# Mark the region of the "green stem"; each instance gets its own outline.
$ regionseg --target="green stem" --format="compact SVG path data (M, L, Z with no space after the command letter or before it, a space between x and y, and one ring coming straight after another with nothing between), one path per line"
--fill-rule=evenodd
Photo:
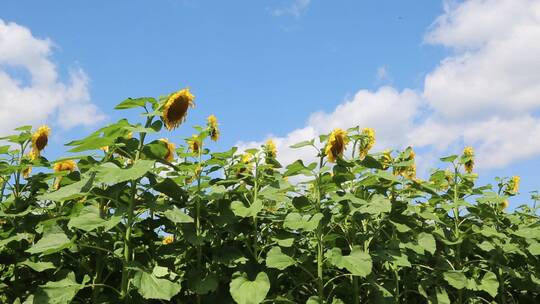
M254 214L253 217L254 230L253 241L253 252L257 263L258 263L258 223L257 214ZM258 198L258 159L256 159L255 162L255 171L254 182L252 198L252 205L255 204Z
M323 258L324 253L323 236L321 225L319 224L316 234L317 242L317 275L318 295L320 304L324 304L325 299L324 296ZM319 213L322 209L321 202L321 184L320 186L321 179L321 175L320 171L323 166L323 157L321 155L319 165L319 170L316 182L317 182L316 195L316 207Z

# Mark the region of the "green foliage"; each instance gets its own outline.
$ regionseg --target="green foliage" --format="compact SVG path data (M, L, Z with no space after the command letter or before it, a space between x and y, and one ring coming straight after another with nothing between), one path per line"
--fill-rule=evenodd
M28 157L33 129L28 126L16 129L17 134L2 138L10 144L0 147L0 303L313 303L533 303L540 297L540 223L536 205L540 198L535 192L532 206L522 206L510 213L505 210L505 201L517 192L516 179L498 179L496 187L476 185L477 174L464 172L464 163L472 164L472 156L450 156L441 158L446 170L433 170L427 181L415 177L413 149L365 155L357 150L366 147L361 129L357 127L348 130L350 145L337 163L330 163L324 154L329 136L325 135L291 146L297 149L314 149L313 159L281 165L265 146L240 153L234 148L220 153L209 150L211 127L195 127L195 137L185 133L184 138L198 138L198 149L178 144L174 150L156 134L162 130L161 112L166 98L127 98L116 109L143 110L144 125L123 119L99 129L85 138L68 143L72 152L88 153L51 162L43 151L40 157ZM57 169L68 159L76 160L77 170ZM34 175L24 175L32 166Z

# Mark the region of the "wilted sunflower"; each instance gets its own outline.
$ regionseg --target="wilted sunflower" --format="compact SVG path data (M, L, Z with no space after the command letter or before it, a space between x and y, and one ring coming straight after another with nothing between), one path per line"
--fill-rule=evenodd
M468 157L471 159L467 161L464 163L465 170L468 174L472 173L474 165L474 151L472 147L468 146L469 147L465 147L463 151L463 155L464 157Z
M171 162L174 160L175 146L175 144L168 141L169 140L165 138L161 138L160 141L166 144L167 148L167 152L164 158L166 161Z
M164 245L168 245L174 242L174 236L172 235L168 235L163 238L162 243Z
M32 171L32 166L29 166L22 170L22 175L24 179L28 179Z
M210 136L213 141L217 141L219 139L220 133L218 126L217 119L215 115L209 115L207 119L208 129L209 127Z
M265 146L266 154L268 157L275 158L277 157L277 148L273 140L272 139L268 139Z
M518 176L513 176L509 184L510 185L510 189L512 194L517 194L517 193L519 190L520 177Z
M188 140L189 148L193 153L199 153L200 147L200 141L198 136L196 135L194 135Z
M383 171L384 170L387 170L392 162L393 162L393 159L391 153L393 151L389 150L385 150L382 155L379 161L381 162Z
M36 132L32 134L31 143L32 141L32 149L31 156L32 154L32 159L35 159L39 157L41 152L46 146L47 145L50 134L51 129L46 125L41 125Z
M325 153L328 158L329 162L335 162L337 158L342 156L347 144L349 140L347 136L347 132L340 128L335 128L332 132L329 137L325 150Z
M72 160L64 160L66 161L61 161L54 164L53 168L55 172L69 171L72 172L76 170L76 163ZM62 177L63 176L60 176L56 178L54 185L54 189L58 189L59 188Z
M364 128L361 134L363 137L360 147L359 154L360 159L364 159L367 155L370 149L374 146L375 142L375 133L374 129L370 128Z
M76 168L76 163L72 160L66 160L62 161L55 163L53 168L55 172L68 171L73 172Z
M194 107L194 103L193 101L195 97L189 90L190 89L186 88L174 93L170 95L165 104L163 108L163 114L162 118L164 122L167 129L171 130L177 127L186 120L187 112L189 107Z

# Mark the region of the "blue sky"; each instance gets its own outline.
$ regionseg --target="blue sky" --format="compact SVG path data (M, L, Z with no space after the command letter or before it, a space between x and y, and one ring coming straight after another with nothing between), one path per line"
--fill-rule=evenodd
M436 166L435 157L458 151L466 144L479 145L481 155L501 154L480 168L483 183L496 176L522 175L522 193L540 188L537 171L540 166L538 144L533 144L521 155L506 157L496 146L513 146L518 150L526 143L538 140L538 135L531 134L519 139L509 134L506 139L481 140L469 130L479 125L491 136L500 129L524 129L517 123L531 117L531 125L522 132L529 132L538 126L538 101L503 99L494 102L494 110L487 111L480 102L472 119L457 119L451 115L464 110L459 105L448 107L453 101L440 101L441 92L461 92L463 84L456 80L482 77L471 73L467 66L439 68L445 60L476 53L498 53L491 49L492 42L507 42L507 37L495 36L499 29L488 20L482 32L461 31L460 26L467 27L468 21L458 17L493 10L493 19L505 24L505 20L497 19L498 7L504 12L507 0L475 1L478 7L451 1L332 1L310 0L252 1L45 1L7 0L0 3L0 19L6 24L14 23L29 30L33 39L50 41L45 57L54 65L58 75L55 82L69 87L75 78L83 88L74 98L69 94L50 109L49 115L29 118L29 123L46 122L53 126L55 137L49 153L60 156L64 150L61 144L93 131L92 118L104 117L100 122L113 122L126 113L112 111L113 106L127 97L156 96L189 86L196 96L196 109L190 112L188 122L168 137L177 141L190 135L190 125L203 123L206 116L213 113L220 119L223 137L215 148L222 149L234 144L249 145L249 141L259 142L272 134L285 149L296 129L303 134L325 130L320 120L328 119L331 126L355 120L363 127L372 120L342 117L337 107L348 102L351 108L368 113L373 110L365 105L356 105L357 99L374 100L371 104L375 108L389 100L389 110L400 104L411 105L406 109L399 109L393 114L410 111L410 119L382 130L380 149L388 147L397 135L396 148L414 144L425 154L425 162ZM26 69L35 61L27 60L24 66L2 59L0 50L0 68L19 81L21 87L31 86L32 73ZM71 99L82 104L96 106L82 123L60 124L62 113L77 113L77 109L63 110ZM408 130L418 138L438 137L428 130L452 130L452 136L439 136L446 146L438 148L434 141L407 138L397 130ZM518 0L517 20L534 1ZM507 104L524 104L510 119L505 114ZM451 86L452 74L444 74L450 68L460 72ZM505 91L525 91L521 83ZM475 67L484 55L465 63ZM394 90L382 95L380 87ZM468 101L469 96L457 95L457 99ZM448 21L436 21L439 16L447 16ZM85 77L73 78L78 71ZM511 50L513 39L505 48ZM529 195L521 195L524 202Z

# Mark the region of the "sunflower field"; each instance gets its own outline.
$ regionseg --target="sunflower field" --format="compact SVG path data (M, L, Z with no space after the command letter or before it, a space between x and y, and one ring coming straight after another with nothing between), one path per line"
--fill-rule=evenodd
M416 177L415 154L412 148L372 153L376 132L368 128L335 129L330 134L296 144L291 148L312 150L313 162L299 160L289 164L279 164L277 146L270 140L257 149L210 152L207 144L220 138L218 119L212 115L184 139L167 140L167 133L184 123L196 99L187 88L160 98L129 98L117 105L116 109L140 110L140 123L123 119L101 128L84 138L66 144L76 156L53 160L47 159L47 145L52 131L46 125L36 129L26 125L3 139L0 156L0 303L233 303L246 304L269 303L538 303L540 299L540 223L536 205L539 197L533 195L530 204L508 211L508 198L519 192L519 176L497 179L493 185L476 185L474 149L466 147L461 154L440 158L445 168L432 170L428 180Z

